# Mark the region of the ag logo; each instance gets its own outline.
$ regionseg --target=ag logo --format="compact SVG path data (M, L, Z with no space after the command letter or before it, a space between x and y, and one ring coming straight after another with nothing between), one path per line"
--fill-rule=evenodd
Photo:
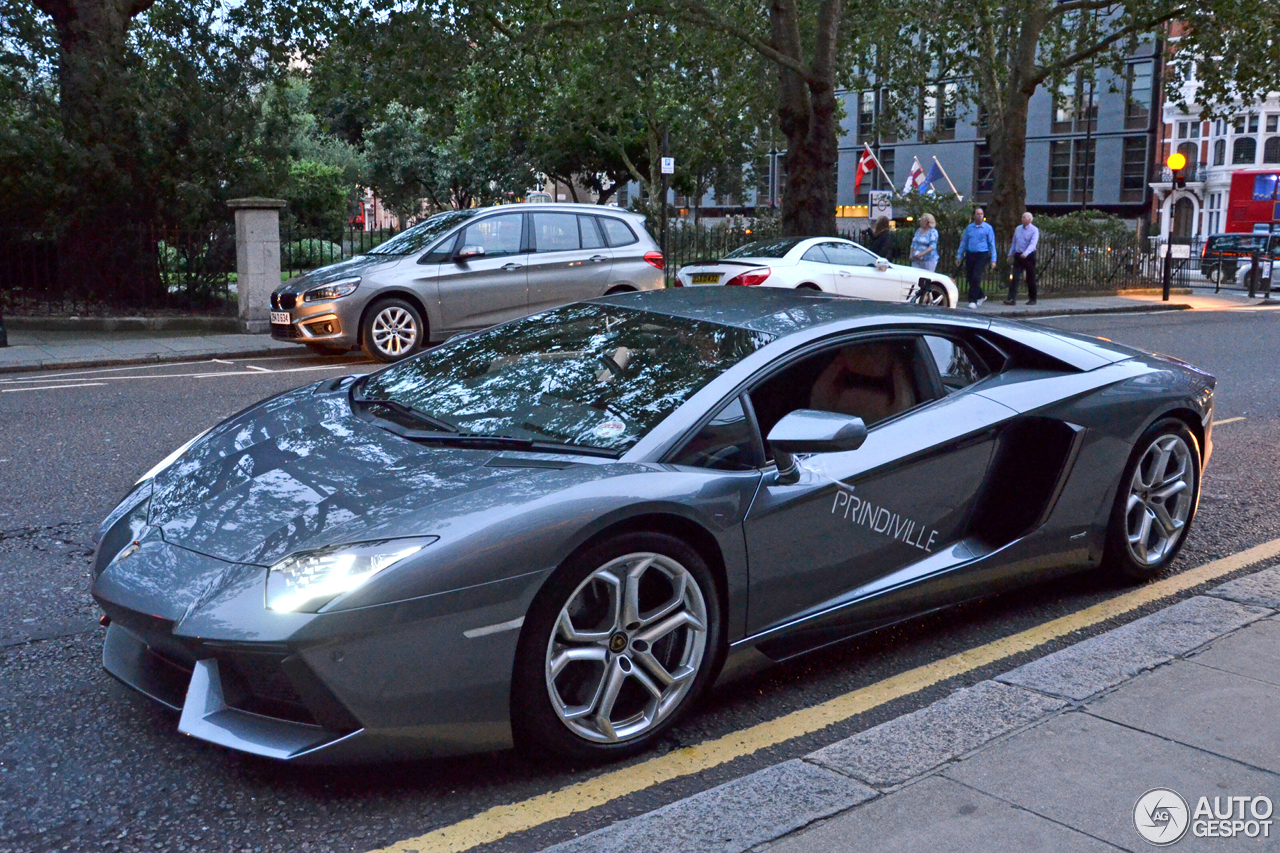
M1180 840L1186 832L1189 824L1189 811L1186 801L1175 791L1165 788L1155 788L1145 793L1137 802L1134 809L1134 824L1140 835L1149 843L1159 846L1170 845Z

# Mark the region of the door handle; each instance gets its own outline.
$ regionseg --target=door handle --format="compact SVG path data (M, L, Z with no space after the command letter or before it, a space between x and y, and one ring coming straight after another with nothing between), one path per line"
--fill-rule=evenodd
M606 256L596 255L597 256L592 256L589 260L595 263L599 263L607 260Z
M853 274L849 271L844 269L839 269L839 275L847 277L851 276Z
M501 269L505 271L515 271L521 269L523 265L515 263L509 263L502 266Z

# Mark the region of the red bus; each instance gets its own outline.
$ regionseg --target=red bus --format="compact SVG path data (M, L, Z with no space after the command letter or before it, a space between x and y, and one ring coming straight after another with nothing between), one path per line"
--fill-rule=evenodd
M1233 173L1231 183L1224 232L1231 233L1280 232L1280 169L1264 170L1241 170Z

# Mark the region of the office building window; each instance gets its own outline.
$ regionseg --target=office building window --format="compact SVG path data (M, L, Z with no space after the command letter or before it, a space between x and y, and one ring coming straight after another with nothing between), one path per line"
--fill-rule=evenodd
M895 174L895 150L891 148L887 149L881 149L879 159L884 172L892 179ZM878 169L875 175L875 189L895 189L892 185L885 183L885 177Z
M1220 232L1221 218L1221 205L1222 193L1211 193L1208 197L1206 206L1207 210L1207 223L1208 233L1212 234Z
M975 197L981 201L989 201L993 192L994 182L994 164L989 147L986 143L980 143L975 147L974 192Z
M1260 116L1256 115L1249 115L1247 116L1237 116L1233 123L1233 129L1236 134L1252 133L1258 133Z
M1220 139L1214 143L1213 165L1220 166L1225 164L1226 150L1226 140Z
M1186 160L1186 165L1183 172L1189 176L1194 174L1198 163L1199 144L1192 142L1185 142L1178 145L1177 152L1183 155Z
M1266 118L1266 132L1270 133L1277 132L1280 128L1280 114L1268 114Z
M1146 129L1149 119L1152 99L1153 61L1143 61L1129 64L1127 71L1126 86L1125 126L1129 129Z
M875 91L864 91L859 94L858 121L857 133L859 142L868 142L873 141L874 135L875 113Z
M1083 132L1087 130L1096 130L1097 113L1096 84L1086 78L1085 73L1082 69L1065 80L1058 88L1054 96L1054 115L1051 132L1055 133L1074 132Z
M1181 121L1177 123L1177 139L1194 139L1199 138L1201 129L1201 122L1197 121Z
M1255 139L1251 137L1240 137L1235 140L1233 144L1232 155L1232 165L1250 165L1255 162L1257 151L1257 143Z
M1090 202L1093 197L1094 169L1096 144L1094 140L1074 140L1050 143L1050 167L1048 200L1052 202Z
M1143 137L1126 137L1123 144L1121 201L1141 201L1145 196L1147 180L1147 139Z
M628 183L622 183L618 188L615 194L618 206L622 208L627 208L629 205L629 200Z
M1280 136L1275 136L1267 139L1264 145L1263 156L1263 162L1267 164L1280 164Z

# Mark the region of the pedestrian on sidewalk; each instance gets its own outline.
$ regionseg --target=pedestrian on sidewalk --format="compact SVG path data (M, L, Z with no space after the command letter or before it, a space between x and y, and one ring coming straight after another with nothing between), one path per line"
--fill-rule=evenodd
M877 220L872 231L872 237L868 248L877 255L891 261L893 252L892 239L892 229L888 217L882 215Z
M964 263L969 289L969 308L976 308L985 302L986 298L982 290L982 280L988 261L993 270L997 263L997 251L994 231L990 224L985 222L985 211L981 208L975 208L973 215L973 220L963 231L955 260Z
M1013 268L1008 295L1004 305L1015 305L1018 286L1024 271L1026 275L1028 298L1027 305L1035 305L1037 301L1036 276L1036 253L1039 237L1039 228L1032 224L1034 216L1029 212L1024 212L1021 219L1021 224L1015 228L1009 255Z
M919 226L913 237L910 249L912 266L930 271L935 271L939 256L937 249L939 236L936 226L936 220L933 215L926 213L920 217Z

